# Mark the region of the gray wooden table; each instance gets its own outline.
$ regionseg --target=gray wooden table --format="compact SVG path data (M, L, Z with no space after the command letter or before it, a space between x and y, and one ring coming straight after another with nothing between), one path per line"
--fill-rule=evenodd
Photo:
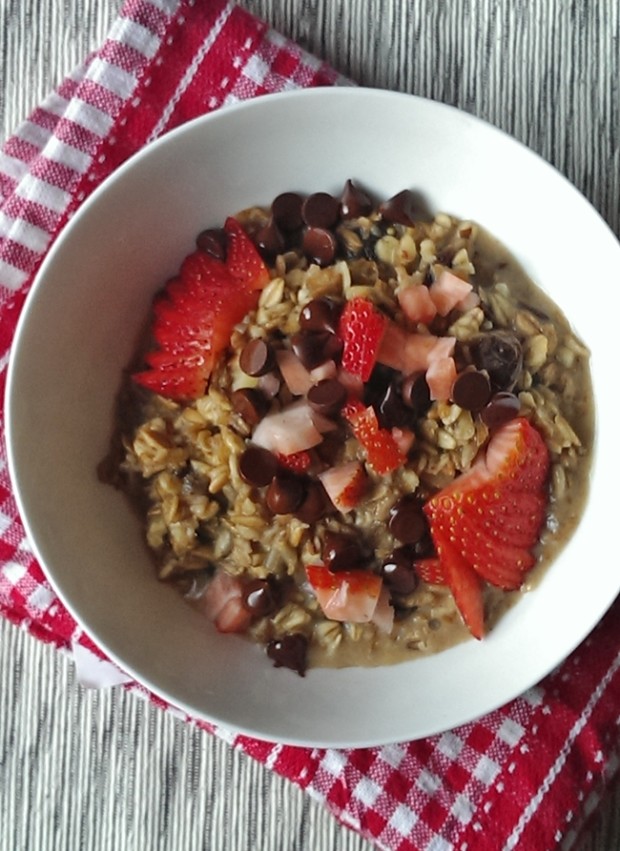
M5 622L0 622L0 851L133 849L235 851L369 851L371 845L343 827L298 789L215 738L192 729L135 696L121 691L91 692L77 685L70 660ZM565 173L598 209L616 233L620 234L620 6L617 0L530 0L526 3L493 0L248 0L241 4L360 84L411 92L459 106L498 125L531 146ZM83 56L102 41L120 3L115 0L0 0L0 141L6 138L14 127ZM579 851L616 851L620 846L620 793L611 791L580 844Z

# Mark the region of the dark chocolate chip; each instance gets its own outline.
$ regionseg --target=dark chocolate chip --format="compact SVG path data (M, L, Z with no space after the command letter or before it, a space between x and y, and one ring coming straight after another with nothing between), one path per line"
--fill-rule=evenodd
M337 223L339 217L340 207L339 201L330 194L325 192L317 192L308 196L303 203L302 208L302 216L303 220L308 227L313 228L329 229Z
M401 388L401 394L405 405L414 411L414 413L419 416L426 412L431 405L430 391L425 376L424 372L416 372L407 376L403 381Z
M269 509L275 514L287 514L295 512L302 503L305 495L305 486L303 481L298 477L284 473L279 473L273 478L267 490L266 497L266 502Z
M330 352L333 344L331 338L336 336L328 332L315 332L301 331L291 336L291 346L294 352L305 367L310 370L318 366L334 356Z
M302 330L311 331L327 331L335 333L337 329L340 312L340 306L334 301L325 296L312 300L305 305L300 312L299 323Z
M271 583L267 580L259 579L254 579L247 583L243 589L242 596L242 602L245 607L250 613L256 617L263 617L271 613L276 609L277 603Z
M272 217L277 226L282 230L288 232L294 231L301 227L303 223L301 211L303 202L302 196L293 192L285 192L277 196L274 200L271 206Z
M379 210L384 220L393 223L397 223L409 226L415 223L415 211L416 201L415 196L411 190L405 189L395 195L380 205Z
M199 250L204 252L219 260L225 260L227 244L225 231L221 228L209 228L199 233L196 239L196 245Z
M348 179L346 183L341 197L340 206L341 215L343 219L350 219L369 215L373 208L373 204L369 195L364 191L353 184L352 180Z
M257 425L267 412L269 405L268 401L261 391L255 388L243 388L232 392L231 401L234 410L250 425Z
M280 229L275 222L272 216L267 224L258 230L255 237L256 244L262 253L269 257L274 257L284 251L286 247L286 242Z
M270 484L277 471L278 465L276 456L268 450L257 446L248 446L239 458L239 472L242 478L248 483L256 487L265 487Z
M409 494L400 498L394 505L390 511L389 522L389 529L396 539L405 544L414 544L422 538L427 530L427 522L422 510L422 504L418 497L413 494Z
M492 396L489 402L480 412L480 418L489 429L495 429L519 415L521 406L519 398L515 394L505 391L501 391Z
M329 498L322 484L316 480L311 480L307 483L306 490L306 494L298 508L294 512L296 517L304 523L313 524L326 515L330 506Z
M272 350L269 344L263 339L258 338L252 340L244 346L239 358L239 364L241 369L248 375L255 377L260 377L271 371L275 365L275 358Z
M402 428L412 426L415 419L415 415L411 408L404 403L401 391L396 382L388 385L383 394L376 405L376 409L381 426L385 428Z
M334 260L337 249L337 241L335 236L330 230L314 226L309 228L304 232L302 244L302 250L309 260L322 267L329 266Z
M334 572L345 570L357 569L363 566L365 559L363 551L357 542L352 536L337 532L327 531L324 535L321 553L322 560L328 569Z
M388 588L394 593L404 595L411 594L417 587L419 583L417 575L414 568L414 555L410 547L399 547L393 551L389 557L383 561L381 568L381 573Z
M304 676L307 669L308 639L300 633L292 633L270 641L267 645L267 655L273 661L276 668L281 667L287 667L297 672L300 676Z
M460 372L454 382L452 390L452 400L460 407L469 411L479 411L488 403L491 393L491 388L488 374L473 367L467 367L464 371Z
M310 389L307 394L307 399L311 407L316 411L328 417L338 413L345 404L347 397L347 392L343 385L336 379L326 379L319 382Z
M521 344L515 335L507 331L491 331L483 334L471 343L470 350L476 366L481 370L486 370L490 378L492 389L498 391L511 391L521 373L523 357Z

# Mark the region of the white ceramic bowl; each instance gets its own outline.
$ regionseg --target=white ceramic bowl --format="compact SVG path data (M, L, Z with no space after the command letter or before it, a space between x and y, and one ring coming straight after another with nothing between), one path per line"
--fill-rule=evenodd
M69 610L113 660L154 692L196 716L264 739L311 745L362 746L421 737L466 722L505 703L542 678L588 634L618 593L620 581L612 534L619 474L616 411L617 311L608 308L610 270L620 269L620 246L600 217L562 176L523 146L477 119L443 105L400 94L345 88L315 90L271 96L235 106L185 125L139 153L99 188L65 229L46 259L29 297L18 328L9 371L7 414L11 474L26 529L48 578ZM309 671L305 679L271 665L263 650L235 636L222 636L171 589L156 581L142 542L141 528L122 495L97 481L96 466L107 450L115 394L153 294L191 249L196 232L251 203L268 203L282 190L339 192L349 176L383 199L406 187L421 190L432 208L478 220L513 251L530 275L560 305L591 350L596 406L596 448L587 510L571 542L537 588L509 612L486 640L468 642L436 656L391 667Z

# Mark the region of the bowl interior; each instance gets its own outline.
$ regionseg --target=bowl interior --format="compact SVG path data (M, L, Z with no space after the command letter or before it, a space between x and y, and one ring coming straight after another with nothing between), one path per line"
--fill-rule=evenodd
M612 443L611 382L615 315L596 304L597 286L605 287L609 269L620 267L620 246L597 214L562 176L519 144L479 120L445 106L406 95L355 89L321 89L266 97L226 109L178 129L136 156L93 194L61 235L40 271L19 324L9 372L7 419L10 465L19 505L38 557L64 603L111 658L155 692L194 715L262 738L311 745L367 745L415 738L449 728L497 707L536 682L568 654L596 623L620 589L620 577L609 560L592 557L611 543L611 486L617 482L618 456ZM596 448L588 506L576 534L535 592L525 596L483 643L471 641L436 656L394 667L309 671L305 678L272 667L262 650L237 637L221 636L170 589L157 582L142 542L141 528L122 495L97 481L96 468L106 451L111 430L114 398L154 293L177 268L200 230L253 203L266 203L283 190L339 192L349 176L383 199L406 187L420 189L430 207L479 221L514 252L533 279L559 304L591 351L597 415Z

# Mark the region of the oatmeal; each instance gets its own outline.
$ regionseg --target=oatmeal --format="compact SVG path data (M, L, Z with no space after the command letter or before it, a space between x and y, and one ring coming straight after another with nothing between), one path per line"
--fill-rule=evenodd
M529 280L509 253L478 225L442 213L428 219L416 211L414 194L405 190L377 207L363 190L347 181L342 195L282 193L268 208L253 207L198 235L197 248L154 300L148 335L119 399L118 431L103 475L128 493L141 514L159 579L174 585L223 632L239 632L264 645L273 663L304 673L307 666L379 665L436 652L469 636L482 637L555 556L578 522L586 494L593 433L593 404L587 351L557 306Z

